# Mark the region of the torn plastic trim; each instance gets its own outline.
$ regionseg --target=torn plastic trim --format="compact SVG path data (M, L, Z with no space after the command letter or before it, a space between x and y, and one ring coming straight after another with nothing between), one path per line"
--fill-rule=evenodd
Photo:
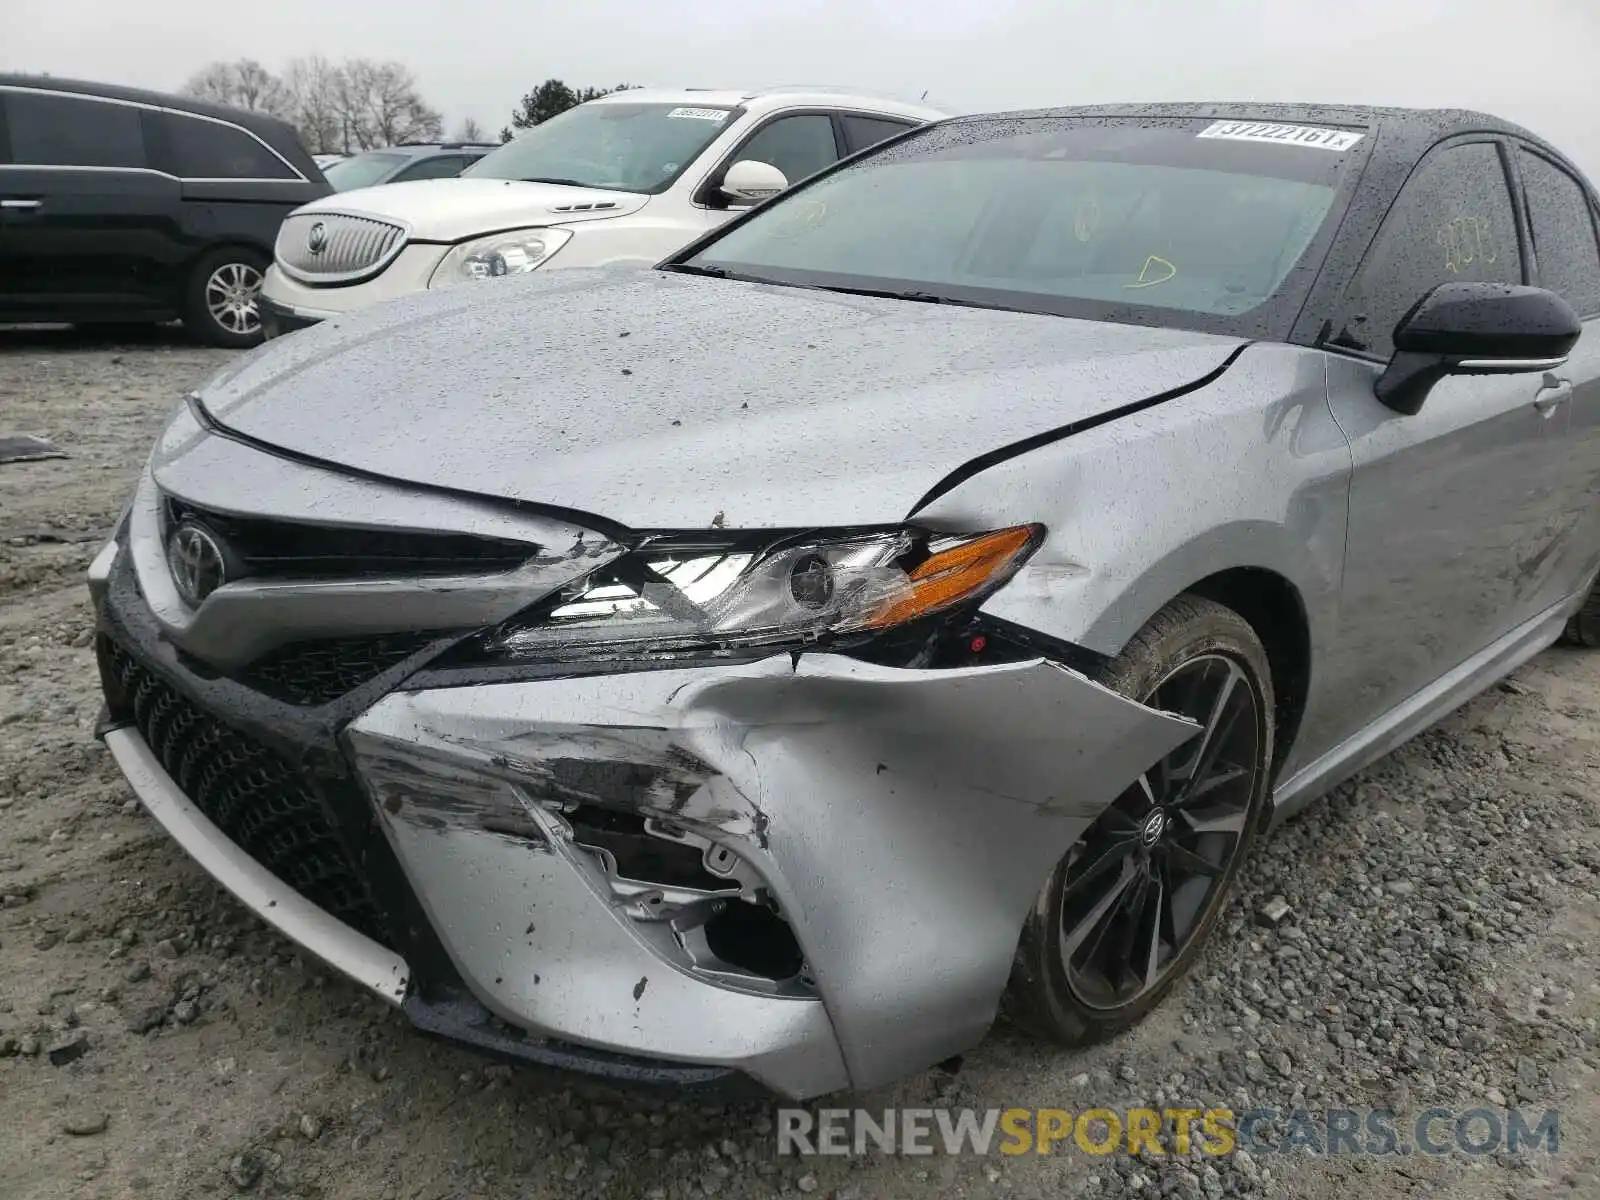
M1219 379L1253 342L1245 341L1236 346L1214 369L1190 382L1150 397L1113 408L991 450L976 456L949 473L925 493L908 511L906 519L911 520L932 502L975 476L1004 461L1021 456L1041 447L1181 397L1203 388Z
M141 803L195 861L261 920L390 1004L401 1005L407 994L411 971L402 958L311 903L262 867L235 845L183 794L136 730L130 728L113 728L102 735L105 744Z

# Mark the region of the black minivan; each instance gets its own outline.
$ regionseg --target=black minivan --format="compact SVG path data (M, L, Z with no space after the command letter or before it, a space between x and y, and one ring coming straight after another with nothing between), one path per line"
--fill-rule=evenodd
M191 335L215 345L254 346L262 336L256 298L281 219L296 207L332 191L291 125L274 117L136 89L45 77L0 74L0 322L159 322L181 317Z

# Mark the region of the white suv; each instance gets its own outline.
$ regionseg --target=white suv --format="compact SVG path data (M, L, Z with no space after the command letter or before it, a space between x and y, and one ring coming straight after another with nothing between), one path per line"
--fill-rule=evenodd
M853 152L947 114L922 106L821 88L784 88L750 92L630 90L587 102L535 127L487 155L457 178L401 183L341 193L299 208L282 223L261 295L262 320L269 337L403 294L548 267L649 266L749 206Z

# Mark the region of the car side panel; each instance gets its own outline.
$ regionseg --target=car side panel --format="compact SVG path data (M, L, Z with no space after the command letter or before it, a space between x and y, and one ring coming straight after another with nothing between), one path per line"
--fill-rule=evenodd
M1334 655L1351 469L1350 447L1329 410L1323 354L1285 344L1251 344L1218 380L1198 391L1006 460L960 484L916 514L919 521L954 529L1038 521L1049 530L1043 547L1014 579L984 605L985 613L1103 654L1113 655L1168 601L1207 577L1234 567L1272 570L1293 585L1305 612L1312 654L1311 691L1321 687L1321 665ZM1320 749L1301 738L1290 749L1286 773Z
M1571 404L1536 407L1544 386L1542 374L1444 378L1415 415L1398 415L1377 401L1371 388L1380 368L1364 362L1329 359L1330 403L1353 448L1354 474L1338 655L1324 665L1324 688L1303 717L1306 740L1327 746L1427 689L1459 665L1563 601L1579 584L1572 553L1574 525L1590 501L1578 491L1570 438Z
M37 201L36 209L8 209L0 240L0 309L16 319L69 320L169 315L168 277L162 265L177 253L182 240L183 207L178 180L151 170L13 166L0 173L5 195Z

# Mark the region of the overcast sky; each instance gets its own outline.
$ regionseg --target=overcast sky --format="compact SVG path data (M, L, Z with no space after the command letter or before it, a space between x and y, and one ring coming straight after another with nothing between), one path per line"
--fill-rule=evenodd
M205 0L0 0L0 70L38 71L173 90L208 61L250 56L274 69L298 54L395 58L414 68L424 96L453 126L468 115L497 131L522 92L551 75L576 86L629 82L663 86L756 86L779 83L827 83L891 91L965 111L1119 100L1192 99L1321 100L1474 107L1519 121L1557 143L1600 179L1600 0L788 0L782 3L673 0L274 0L242 5Z

